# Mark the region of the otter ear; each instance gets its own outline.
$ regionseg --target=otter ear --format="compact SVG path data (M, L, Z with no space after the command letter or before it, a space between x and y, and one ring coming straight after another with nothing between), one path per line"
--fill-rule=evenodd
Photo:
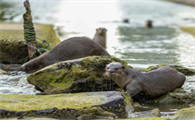
M95 30L98 31L98 28Z

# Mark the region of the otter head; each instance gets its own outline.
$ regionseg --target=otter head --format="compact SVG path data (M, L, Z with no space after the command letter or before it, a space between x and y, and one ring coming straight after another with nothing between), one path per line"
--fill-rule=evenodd
M96 29L96 34L97 34L101 36L105 36L107 31L107 29L102 27Z
M110 76L113 81L115 81L116 84L120 87L124 89L125 87L125 85L126 81L125 83L126 79L125 81L126 76L125 71L125 66L124 66L119 63L114 62L109 64L106 66L106 73L104 73L108 76Z
M124 71L125 67L126 66L124 66L119 63L114 62L112 63L111 63L106 66L106 70L108 74L112 75L113 74L117 74L115 73L120 74Z

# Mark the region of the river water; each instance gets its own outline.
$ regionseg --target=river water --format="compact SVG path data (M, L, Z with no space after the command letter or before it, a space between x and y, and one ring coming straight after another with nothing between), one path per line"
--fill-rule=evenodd
M180 65L191 68L195 68L195 41L194 37L180 30L178 26L194 26L195 20L195 9L192 7L159 0L54 0L29 0L31 5L32 14L34 23L46 24L50 24L54 25L54 28L60 39L63 40L69 37L78 36L86 36L93 38L96 28L101 27L107 28L107 46L106 50L112 55L124 60L130 65L137 69L144 69L152 65L162 64L171 65ZM0 75L0 94L35 94L39 92L34 89L34 87L26 82L26 78L27 74L23 73L11 73L8 75ZM1 22L22 23L23 21L22 14L24 14L25 10L23 6L23 0L1 0L0 16ZM182 88L188 90L194 89L195 76L188 76L187 81ZM152 20L154 27L151 29L145 28L146 20ZM128 19L130 23L122 23L123 19Z

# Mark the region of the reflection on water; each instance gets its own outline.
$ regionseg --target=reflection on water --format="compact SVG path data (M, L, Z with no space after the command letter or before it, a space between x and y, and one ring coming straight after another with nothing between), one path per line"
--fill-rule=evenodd
M165 64L174 64L188 66L193 66L194 64L194 38L185 34L183 34L174 27L156 27L152 29L148 29L144 27L131 27L119 26L117 29L118 42L119 42L118 46L114 46L115 48L115 53L130 64L136 64L136 66L140 64L145 65L146 67L150 65ZM187 39L188 41L185 40Z

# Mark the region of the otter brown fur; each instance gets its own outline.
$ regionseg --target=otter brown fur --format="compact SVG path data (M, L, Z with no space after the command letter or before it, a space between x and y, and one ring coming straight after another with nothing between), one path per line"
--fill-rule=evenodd
M132 97L141 92L145 92L150 96L151 96L155 97L166 93L173 90L174 89L180 87L184 84L186 78L185 75L170 67L166 66L162 66L154 69L146 73L142 73L138 71L124 66L119 63L111 63L106 66L106 74L111 77L114 82L120 87L126 90L127 93Z
M107 52L99 45L93 41L89 38L85 37L74 37L63 41L58 44L49 51L34 59L22 65L22 67L18 70L24 71L28 73L31 73L36 71L42 68L55 63L62 61L70 60L75 59L81 58L89 56L97 55L98 56L110 56L108 52Z
M107 29L105 28L99 27L101 28L97 28L96 31L95 35L94 36L93 41L94 41L100 45L105 49L106 47L106 35Z

